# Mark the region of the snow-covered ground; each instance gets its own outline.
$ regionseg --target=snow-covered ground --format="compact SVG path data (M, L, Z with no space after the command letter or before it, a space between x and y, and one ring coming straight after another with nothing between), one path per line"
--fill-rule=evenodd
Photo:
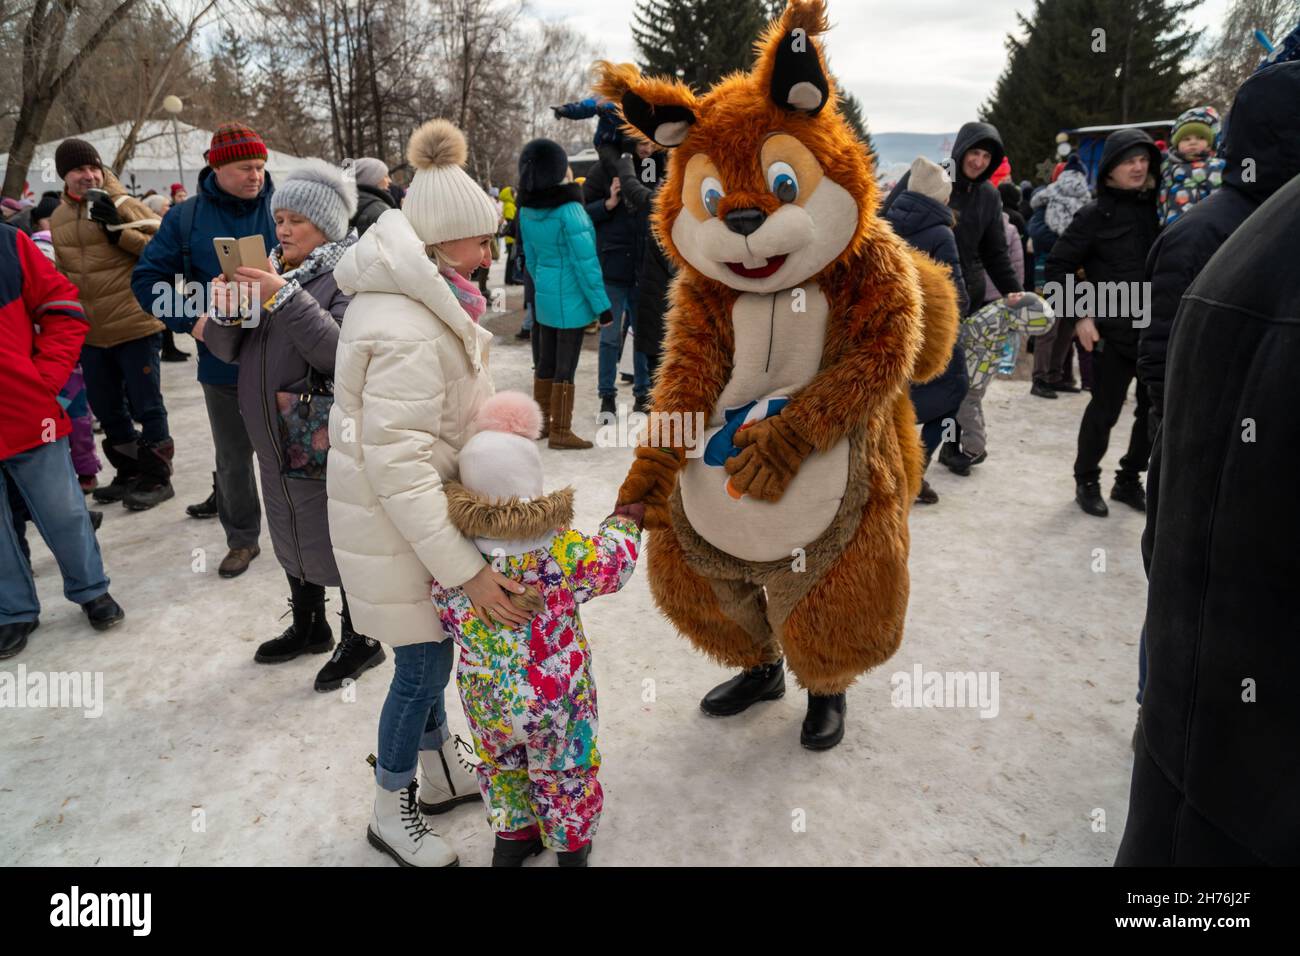
M1085 394L1047 402L1028 395L1028 383L997 381L986 399L990 458L966 480L935 467L931 478L943 501L912 513L912 597L904 645L892 661L861 679L849 692L847 737L830 753L808 753L797 742L805 698L790 680L786 697L730 719L707 719L698 708L699 696L730 674L697 654L655 609L642 572L620 594L591 602L582 612L595 655L606 805L592 865L766 864L1111 864L1126 817L1139 631L1146 589L1138 549L1142 517L1119 505L1105 521L1084 516L1074 504L1070 465ZM102 672L103 713L91 719L74 709L0 709L0 860L13 864L143 865L295 864L394 865L364 840L374 782L368 763L392 664L367 672L348 696L311 689L319 655L274 667L253 663L254 647L286 626L286 583L264 531L261 556L243 577L223 581L215 572L225 547L219 523L186 518L183 507L208 495L212 457L208 426L192 363L164 365L164 386L177 453L176 498L145 514L108 506L99 539L126 622L103 635L90 630L78 608L63 599L56 564L33 532L34 562L44 613L25 653L0 665L7 672ZM588 452L542 452L550 486L576 485L578 526L593 530L612 505L631 452L599 447ZM997 683L996 709L901 707L890 677L923 672L973 672ZM492 841L481 807L474 804L432 820L470 866L489 863ZM530 350L507 333L495 341L491 366L498 388L530 389ZM588 350L579 368L578 432L594 434L596 355ZM446 695L454 727L465 732L453 680ZM206 571L195 572L195 549L206 550ZM512 332L518 322L497 317L492 325Z

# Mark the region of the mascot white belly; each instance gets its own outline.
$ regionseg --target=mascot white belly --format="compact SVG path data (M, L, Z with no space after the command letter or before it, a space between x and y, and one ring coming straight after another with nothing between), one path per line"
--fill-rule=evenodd
M828 302L816 284L767 295L743 293L733 306L734 358L732 374L709 418L703 438L704 455L689 459L680 476L681 504L693 528L714 547L743 560L761 562L792 558L792 553L818 538L834 520L846 490L849 467L849 438L844 439L826 453L814 451L803 463L780 501L772 502L735 494L729 485L724 462L738 452L732 439L739 428L777 413L790 397L814 377L821 364L828 317Z

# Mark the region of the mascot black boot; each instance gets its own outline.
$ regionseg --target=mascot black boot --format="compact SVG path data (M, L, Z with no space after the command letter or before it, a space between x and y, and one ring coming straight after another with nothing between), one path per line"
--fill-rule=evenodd
M757 702L778 699L784 696L785 689L783 660L770 664L763 664L745 671L712 689L701 701L701 709L710 716L731 716L741 713Z
M808 709L801 731L801 743L803 747L813 750L828 750L837 745L844 737L845 723L846 697L844 693L829 695L815 695L810 692L808 696Z

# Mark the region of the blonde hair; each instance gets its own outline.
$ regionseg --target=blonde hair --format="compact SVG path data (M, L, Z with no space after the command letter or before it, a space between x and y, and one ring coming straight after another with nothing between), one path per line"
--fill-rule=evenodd
M426 244L426 254L437 266L441 270L448 270L455 271L457 267L455 263L439 248L439 244Z

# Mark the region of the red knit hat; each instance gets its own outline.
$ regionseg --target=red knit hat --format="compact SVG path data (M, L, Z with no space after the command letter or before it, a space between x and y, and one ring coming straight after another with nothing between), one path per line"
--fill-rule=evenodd
M249 127L242 123L224 123L214 132L207 155L208 164L214 168L239 160L256 159L266 160L268 155L267 149L261 137Z

